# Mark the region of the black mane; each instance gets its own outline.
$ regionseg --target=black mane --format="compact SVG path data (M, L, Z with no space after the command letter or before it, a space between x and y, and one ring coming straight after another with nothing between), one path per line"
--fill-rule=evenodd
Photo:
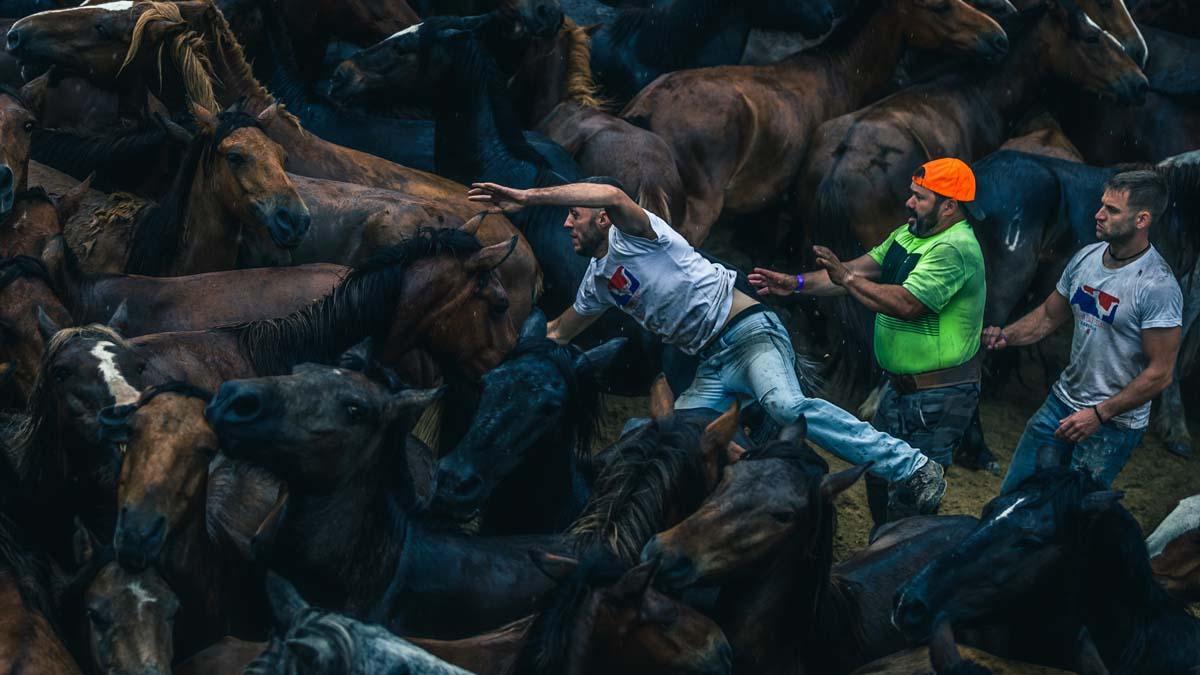
M525 338L518 342L503 362L510 362L525 356L536 356L550 361L562 375L567 386L567 407L562 416L564 423L573 425L572 431L574 435L577 458L585 469L590 468L592 443L599 429L599 425L603 412L603 396L601 384L595 369L590 369L588 373L580 374L574 366L574 360L584 352L573 345L561 345L546 338Z
M385 332L393 319L408 266L419 259L445 255L465 257L477 252L482 248L474 236L458 229L421 227L412 237L381 251L351 273L325 298L282 318L257 320L216 329L235 334L241 349L260 376L288 374L294 365L301 363L331 363L345 350L369 336L379 343L386 339Z
M22 255L0 259L0 289L4 289L16 280L22 278L29 278L42 279L53 289L53 281L47 268L42 260L35 257Z
M208 164L212 161L218 144L237 129L250 127L261 128L256 118L235 107L219 113L217 128L210 134L199 132L189 145L168 192L158 203L145 209L138 217L131 243L129 256L124 270L126 274L160 275L170 268L183 244L184 230L193 183L202 163Z
M1176 277L1182 279L1192 272L1200 255L1200 164L1180 164L1160 167L1155 170L1167 182L1169 196L1168 205L1161 218L1164 227L1160 228L1159 237L1166 236L1171 243L1167 250L1159 249L1174 263Z
M159 155L173 142L166 131L158 126L144 129L129 129L101 135L96 135L74 130L36 128L32 137L31 158L66 173L80 181L95 174L95 187L103 191L130 189L146 180L157 170Z
M28 610L42 614L54 627L56 623L55 605L49 589L49 568L43 561L29 551L29 547L19 540L17 527L5 514L0 514L0 574L9 574L16 583L22 602Z

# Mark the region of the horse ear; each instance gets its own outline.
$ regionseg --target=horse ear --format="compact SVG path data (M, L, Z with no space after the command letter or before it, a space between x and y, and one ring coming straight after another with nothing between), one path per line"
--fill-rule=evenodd
M403 411L417 413L421 412L442 396L446 389L445 385L430 389L402 389L391 397L391 405L397 406Z
M337 667L337 659L330 645L326 640L315 637L305 637L286 640L285 646L297 663L301 665L298 672L325 673L345 672L347 671Z
M519 239L515 234L507 241L483 248L464 261L464 268L470 273L489 271L497 267L504 262L514 249Z
M855 483L873 466L874 462L868 462L833 474L829 474L823 477L820 486L820 493L822 498L831 502L835 497L851 487Z
M373 359L374 347L372 338L369 336L352 347L341 355L338 360L337 367L358 372L366 372Z
M674 413L674 396L666 377L660 373L656 378L650 390L650 412L651 418L657 421L671 417Z
M75 529L73 536L73 553L76 565L83 568L97 558L100 548L100 544L98 540L79 518L75 517L74 521Z
M123 334L127 330L129 321L127 300L123 298L118 307L106 323L107 326L117 332Z
M562 583L570 577L579 566L579 561L574 558L554 554L535 549L529 551L530 558L535 566L548 577L558 583Z
M272 571L268 571L266 578L266 592L277 627L286 632L287 628L294 622L300 612L309 606L294 586L281 576Z
M36 317L39 332L46 343L49 343L52 337L61 330L60 328L39 304L36 310Z
M170 137L183 145L188 145L194 140L195 135L168 117L160 113L156 113L154 118L167 134Z
M194 117L198 125L206 134L210 134L214 132L217 125L217 121L213 114L208 109L197 103L193 103L192 106Z
M67 223L79 210L85 197L90 190L95 173L93 172L83 181L63 195L58 199L55 205L61 229L65 229Z
M1060 466L1060 453L1052 446L1048 445L1044 445L1039 448L1035 465L1037 470L1043 470Z
M649 587L660 565L661 557L656 556L629 569L610 589L610 594L619 599L630 600L643 596Z
M459 229L472 236L476 236L479 228L484 219L490 213L486 211L482 211L466 221L463 224Z
M627 338L621 337L609 340L602 344L578 355L575 359L573 364L576 371L582 373L597 373L607 368L612 362L620 351L628 342Z
M1107 490L1089 493L1082 499L1082 508L1085 512L1094 513L1099 513L1106 510L1119 502L1124 497L1124 492L1117 490Z
M778 438L779 441L800 443L804 441L807 436L807 422L805 417L801 415L793 422L782 429Z
M31 80L20 88L19 92L23 101L29 106L29 109L35 116L40 118L43 114L51 76L51 72L47 72Z
M277 117L279 112L279 103L274 103L263 110L256 116L256 118L259 124L264 127L268 127Z
M719 463L720 453L727 452L737 430L739 410L739 403L735 400L730 408L705 428L700 443L705 474L710 486L716 486L719 474Z
M547 322L546 317L542 310L535 307L530 313L523 324L518 338L518 342L528 339L545 339L547 332Z

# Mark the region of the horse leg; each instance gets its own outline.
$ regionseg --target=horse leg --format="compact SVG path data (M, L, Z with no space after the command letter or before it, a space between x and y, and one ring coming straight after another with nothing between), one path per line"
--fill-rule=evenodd
M693 246L701 246L709 234L713 225L720 215L724 205L724 198L723 189L719 186L707 185L698 192L690 192L687 198L687 207L683 223L678 226L679 233Z
M1158 414L1155 424L1155 430L1163 439L1168 449L1171 453L1181 457L1188 458L1192 453L1192 441L1186 423L1186 411L1183 404L1179 381L1181 376L1179 364L1177 362L1174 380L1160 395L1158 400L1159 408Z

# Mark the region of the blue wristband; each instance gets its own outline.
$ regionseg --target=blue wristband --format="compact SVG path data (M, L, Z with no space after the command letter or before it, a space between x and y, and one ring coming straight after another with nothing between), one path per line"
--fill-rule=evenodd
M793 290L793 294L800 293L804 287L805 283L804 275L802 273L796 275L797 285L796 289Z

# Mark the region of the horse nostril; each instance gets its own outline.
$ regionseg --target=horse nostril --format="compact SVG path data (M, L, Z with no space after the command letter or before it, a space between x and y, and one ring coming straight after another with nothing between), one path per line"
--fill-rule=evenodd
M261 398L254 392L244 392L237 395L229 404L227 418L233 418L239 421L252 421L261 415L263 407Z
M20 46L21 40L20 30L13 28L8 31L6 41L8 50L11 51L16 49Z
M469 499L477 496L482 489L482 481L477 475L472 475L457 483L454 492L457 497L465 499Z
M0 164L0 190L6 191L11 189L13 185L13 174L10 168Z

